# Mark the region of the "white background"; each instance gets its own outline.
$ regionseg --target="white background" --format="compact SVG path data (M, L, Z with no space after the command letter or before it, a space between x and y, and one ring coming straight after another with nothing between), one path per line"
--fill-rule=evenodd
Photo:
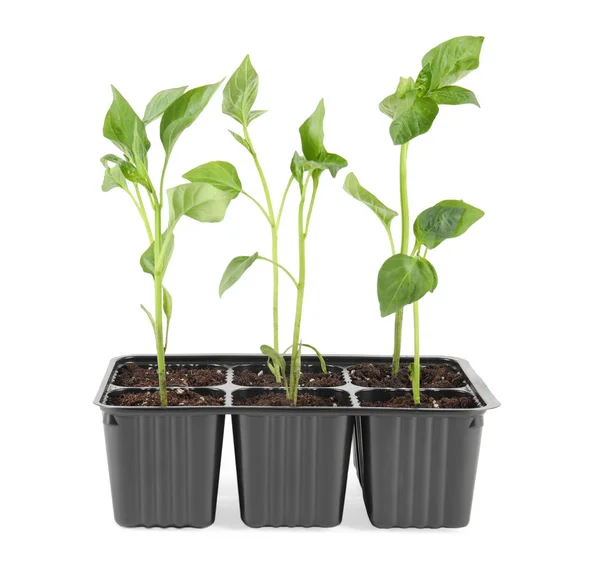
M598 340L597 263L599 194L598 181L598 42L594 2L339 1L81 2L12 1L1 8L1 209L2 491L1 507L4 574L224 574L389 573L454 574L597 573L592 556L598 512L597 349ZM113 523L100 413L91 403L108 360L117 354L153 351L152 332L138 304L151 304L152 283L137 265L147 240L134 208L123 192L101 193L101 156L114 150L102 136L103 117L111 101L110 84L115 84L140 114L155 91L181 85L200 86L229 75L249 52L261 78L257 106L270 112L252 125L253 138L276 196L287 182L289 161L299 142L297 129L323 96L326 104L326 146L344 156L365 186L396 208L398 148L391 144L378 102L393 90L400 75L417 75L422 54L445 39L464 34L485 35L480 68L460 83L476 92L482 106L443 107L430 133L415 140L409 150L409 189L412 215L444 198L460 198L486 210L486 217L461 238L443 245L430 255L440 277L439 288L421 302L423 353L466 356L504 405L487 416L471 525L459 531L375 530L367 520L355 475L350 471L344 522L333 530L247 529L239 519L230 428L226 429L218 512L215 526L202 531L123 529ZM220 276L231 257L269 249L268 227L250 202L240 197L218 226L182 221L166 282L175 300L170 352L254 352L270 338L268 265L258 265L220 301L216 290ZM326 353L391 353L393 320L379 318L375 287L376 272L389 250L384 232L374 215L342 191L343 173L336 180L323 176L308 243L308 278L303 337ZM181 183L180 174L201 163L219 158L236 164L246 188L260 196L259 184L245 151L226 133L235 123L221 113L219 94L177 144L167 176L168 185ZM295 270L294 211L290 202L282 230L283 261ZM282 290L284 340L291 338L292 291ZM157 122L150 129L155 178L162 159ZM411 321L406 322L405 353L412 351Z

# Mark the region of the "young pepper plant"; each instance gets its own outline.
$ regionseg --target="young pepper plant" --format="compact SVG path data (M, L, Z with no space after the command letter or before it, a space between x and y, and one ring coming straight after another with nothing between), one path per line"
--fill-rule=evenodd
M218 163L221 172L228 172L224 177L232 179L239 187L241 193L252 201L258 208L270 227L271 237L271 259L257 255L255 259L263 260L272 263L272 308L273 342L271 349L279 354L279 273L280 269L289 274L279 263L278 248L278 236L283 209L293 178L288 180L276 214L273 201L266 177L251 138L249 126L252 121L264 114L266 110L252 110L258 94L259 77L247 55L224 87L222 109L223 113L234 119L241 127L242 135L230 130L231 135L251 154L264 193L265 205L247 191L242 189L237 172L231 164L222 162L203 165L183 176L192 181L203 181L207 176L207 172L212 172ZM285 374L281 372L279 363L271 366L277 382L280 383ZM223 285L220 290L220 296L224 292ZM254 260L245 264L249 266Z
M184 215L201 222L219 222L224 218L229 202L240 193L235 190L224 190L207 183L187 183L166 190L169 212L167 226L163 227L162 212L166 203L164 184L168 163L175 144L181 135L198 117L220 86L221 82L186 91L187 87L176 88L159 92L151 100L146 108L143 120L139 117L124 97L113 87L113 101L105 118L103 133L122 152L123 157L110 154L100 159L106 170L102 189L106 191L117 187L125 190L133 202L143 223L150 245L140 258L141 269L153 277L154 285L154 314L142 305L152 325L156 344L158 380L161 406L167 406L165 354L172 311L172 297L162 283L174 248L174 230L177 223ZM147 155L150 146L145 127L161 116L160 137L165 152L159 187L155 187L149 174ZM151 222L140 188L144 189L153 214ZM131 192L130 183L136 193ZM163 318L167 324L163 328Z
M353 172L347 176L344 188L350 195L364 203L376 213L385 227L389 240L392 254L409 255L409 236L410 232L407 178L407 165L408 145L411 140L429 131L439 111L439 105L479 104L473 92L453 84L479 66L479 57L484 37L463 36L446 41L429 51L422 59L422 68L416 79L401 77L395 92L384 99L379 106L380 110L392 120L389 130L393 144L400 146L399 168L400 224L400 239L398 248L394 241L391 225L392 221L398 213L384 205L372 194L362 187ZM403 306L395 311L393 360L392 365L392 372L395 376L399 373L403 316Z
M268 365L275 376L280 375L285 385L287 398L296 404L297 400L301 365L301 347L310 348L318 355L323 372L327 370L323 357L316 348L301 341L300 336L306 280L306 242L321 175L325 171L329 171L332 177L336 176L339 170L347 166L346 160L339 155L328 152L324 145L324 132L323 127L325 107L322 99L314 112L300 127L300 133L303 156L294 153L290 167L292 173L291 182L296 182L300 190L300 197L298 205L297 223L299 266L297 278L279 263L276 264L292 281L296 289L296 302L292 345L282 353L273 347L263 345L260 350L268 356ZM221 295L235 284L254 262L260 259L270 261L256 253L250 256L240 256L233 259L225 271L220 284ZM287 365L283 355L291 349L290 373L289 382L286 377Z
M379 272L377 286L381 315L386 316L398 311L408 304L413 304L414 322L414 363L409 366L412 385L414 404L420 404L420 341L419 318L419 301L426 293L434 291L438 283L438 275L432 264L426 259L427 251L435 248L446 239L455 238L461 235L484 215L483 211L460 200L444 200L420 213L414 223L415 244L410 255L396 254L385 261Z

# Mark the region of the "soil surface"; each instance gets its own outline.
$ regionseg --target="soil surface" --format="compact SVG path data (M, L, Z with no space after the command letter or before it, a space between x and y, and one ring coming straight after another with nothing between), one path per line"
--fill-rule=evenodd
M250 397L236 399L234 403L237 406L293 406L292 402L286 398L285 394L274 392L268 392ZM340 406L350 406L350 401L342 402L337 398L321 396L308 393L298 395L296 407L318 407L327 406L331 407Z
M283 386L283 383L277 384L274 377L268 370L257 373L247 369L234 373L233 383L240 386L259 387L276 387ZM299 384L302 387L326 387L343 386L345 383L341 374L314 372L306 372L301 374Z
M220 397L209 395L204 395L200 393L182 388L167 391L168 406L220 406L224 404L224 397ZM106 404L116 406L160 406L160 397L158 391L147 391L133 392L134 391L108 396L106 400Z
M434 398L425 394L420 395L421 403L418 405L414 404L412 393L407 395L397 396L385 401L374 401L372 402L360 401L361 407L378 407L401 408L444 408L448 409L459 408L476 408L477 404L473 398L465 396L457 397L447 397L439 399Z
M226 369L208 368L199 369L197 368L175 368L167 366L167 386L176 387L189 387L218 386L224 384L226 380ZM119 369L114 382L115 385L125 387L154 387L158 386L158 377L156 367L142 367L135 364L126 364Z
M409 370L406 364L401 365L398 375L392 376L392 364L371 364L367 363L348 367L353 383L359 386L372 387L407 388L411 388L412 384L409 377ZM457 388L465 386L466 376L448 364L421 365L421 388Z

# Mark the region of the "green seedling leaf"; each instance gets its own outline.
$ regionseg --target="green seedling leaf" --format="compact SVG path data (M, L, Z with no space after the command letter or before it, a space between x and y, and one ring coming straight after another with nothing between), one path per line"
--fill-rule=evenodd
M438 104L446 105L450 105L473 104L479 107L478 101L474 93L467 89L457 86L447 86L429 93L428 96Z
M140 258L140 264L144 272L154 276L155 270L154 243L153 241ZM164 233L162 237L163 239L163 250L164 252L163 269L166 269L173 253L174 247L174 235L171 233Z
M106 115L103 128L103 135L110 140L127 156L145 164L147 153L150 147L150 143L147 137L144 124L129 104L116 88L112 85L113 101Z
M118 166L120 169L124 177L131 182L144 184L144 180L140 176L137 171L135 166L131 163L113 154L109 154L102 157L100 160L105 169L108 169L114 166Z
M437 46L428 52L422 59L422 66L430 65L432 75L431 86L432 90L453 84L478 67L481 48L484 37L463 36L451 39Z
M396 92L385 98L379 105L379 109L385 114L392 119L394 119L402 98L410 91L413 90L415 83L411 77L407 78L401 77L397 87Z
M272 372L277 378L278 376L283 377L284 381L286 381L286 375L287 365L284 356L275 351L271 346L266 345L262 345L260 348L262 353L266 355L270 362L269 367Z
M183 184L167 190L170 209L170 218L169 225L172 230L181 217L186 216L201 222L213 223L223 221L229 202L238 195L220 189L210 184L202 182L192 182L194 183Z
M304 165L305 159L300 156L297 152L294 152L290 167L293 176L301 187L303 182Z
M302 125L299 129L302 143L302 150L306 161L302 164L305 169L319 171L328 170L334 178L339 170L347 166L347 161L342 157L336 154L329 153L324 146L324 135L323 124L325 112L324 100L321 100L313 113Z
M165 337L164 350L166 351L168 343L169 332L170 324L172 313L172 298L170 294L167 289L163 285L163 309L166 319Z
M248 123L249 125L252 121L266 113L267 113L267 110L255 110L250 112L248 116Z
M141 304L140 305L141 309L145 312L150 321L154 331L156 329L155 321L152 315L146 307Z
M122 189L128 191L127 181L119 165L113 165L115 166L105 168L105 172L102 187L102 191L106 192L117 187Z
M382 318L399 311L405 306L422 298L426 293L434 290L437 285L437 276L431 264L423 258L410 256L402 254L396 254L384 262L379 272L377 286L381 314Z
M242 185L238 175L237 171L233 165L224 161L213 161L201 165L187 172L183 177L192 182L203 182L229 193L234 197L238 195L242 190Z
M321 369L323 373L327 373L327 366L325 361L323 357L319 351L313 346L305 343L301 343L300 346L308 348L314 351L317 356L319 360Z
M417 77L415 84L415 88L419 97L423 96L429 92L431 86L432 78L432 73L430 63L424 66Z
M240 256L233 259L232 260L227 267L222 277L219 288L219 295L221 298L223 294L236 283L251 265L255 262L258 257L258 252L250 256Z
M392 140L396 145L404 144L416 137L425 133L429 130L439 111L438 105L430 97L417 97L417 90L412 90L405 95L400 101L394 119L391 124L389 129Z
M154 95L146 107L143 119L144 124L147 125L161 116L168 107L179 97L184 93L188 86L184 86L182 87L174 88L161 91Z
M177 98L167 107L162 116L160 127L160 137L167 155L170 155L177 140L185 129L186 129L197 119L221 84L222 81L190 90Z
M243 146L251 153L252 153L252 149L249 142L244 138L240 135L230 130L229 131L231 134L235 139L238 142Z
M425 210L416 218L413 228L417 241L429 249L433 249L446 239L455 238L463 234L472 225L484 215L483 211L460 200L445 200Z
M361 186L354 173L349 173L346 178L343 187L346 192L356 199L363 203L373 211L385 227L389 229L391 222L398 214L394 210L390 209L381 202L371 193Z
M251 109L257 97L259 80L256 71L252 65L248 54L226 84L223 93L223 98L222 109L223 113L230 116L241 124L246 126L254 119L261 115L265 111L256 111L252 112Z

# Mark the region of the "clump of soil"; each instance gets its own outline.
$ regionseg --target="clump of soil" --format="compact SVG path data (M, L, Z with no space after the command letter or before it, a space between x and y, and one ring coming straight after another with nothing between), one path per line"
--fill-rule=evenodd
M392 376L392 364L378 364L366 363L353 366L349 368L350 374L354 384L369 387L411 388L412 384L410 380L408 366L405 364L401 365L398 375ZM465 386L466 379L463 373L448 364L432 364L421 367L421 376L420 387L425 388L457 388Z
M214 386L224 385L226 378L226 370L215 368L175 368L167 366L166 381L167 386L174 387L191 387ZM154 387L158 386L158 376L156 367L142 367L130 362L119 369L114 382L115 385L123 387Z
M360 403L362 407L378 407L401 408L444 408L448 409L463 408L476 408L477 404L473 398L468 396L452 397L444 397L439 400L425 394L420 395L420 404L415 404L411 394L396 396L387 400L381 401L366 402L362 401Z
M236 399L234 403L239 406L276 406L289 407L294 406L292 402L286 398L285 394L281 394L276 392L266 392L266 393L244 398ZM350 406L349 400L345 398L341 401L336 397L329 397L306 393L298 395L296 407L321 407L326 406L330 407L343 406Z
M233 383L240 386L257 387L278 387L283 386L283 382L277 383L272 373L267 369L257 373L247 369L234 373ZM329 372L325 373L321 372L305 372L300 375L299 385L302 387L328 387L343 386L345 383L341 375Z
M167 400L169 406L219 406L224 405L224 397L219 397L211 395L204 395L200 393L182 388L172 390L167 390ZM160 398L159 391L142 391L138 392L132 391L106 397L106 402L108 405L119 406L160 406Z

